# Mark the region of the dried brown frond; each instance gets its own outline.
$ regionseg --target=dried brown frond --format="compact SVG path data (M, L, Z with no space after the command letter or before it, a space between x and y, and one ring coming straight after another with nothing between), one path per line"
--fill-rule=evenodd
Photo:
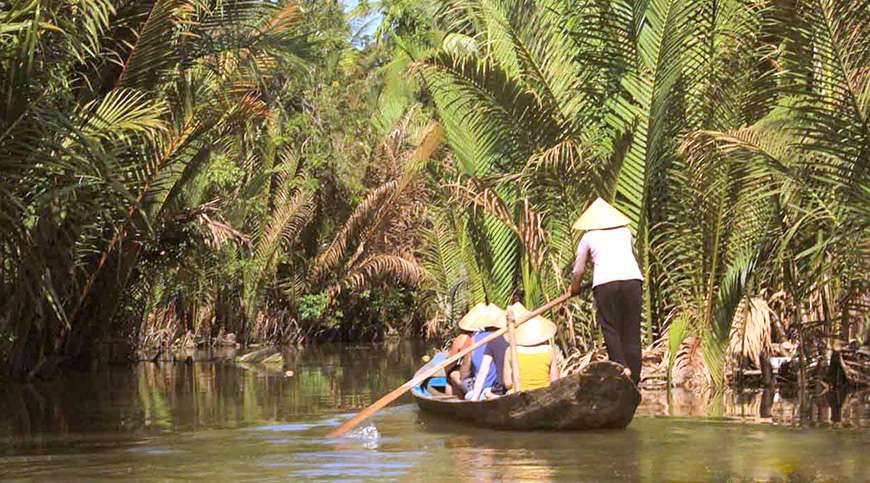
M744 357L752 361L757 368L761 368L761 355L765 352L770 355L771 349L771 322L772 310L762 298L751 298L748 303L744 302L740 304L731 327L728 352L731 360L736 357Z
M846 378L853 386L859 386L870 387L870 345L862 345L857 341L853 341L848 344L838 344L834 346L834 350L839 354L838 360Z
M439 335L444 329L445 319L442 314L438 313L431 317L423 324L424 334L427 339L433 338ZM449 349L447 343L445 343L441 351Z
M576 351L562 361L560 368L560 376L564 377L581 371L593 362L604 361L608 360L608 356L604 347L599 347L594 350L587 352Z
M224 221L205 212L197 214L197 219L204 228L208 235L205 239L207 245L213 249L217 249L228 243L231 243L238 246L248 242L249 237L235 229Z
M534 210L528 198L519 201L522 210L518 221L514 220L509 207L497 192L483 180L476 178L471 178L465 184L457 183L449 185L455 198L467 205L482 209L488 214L496 218L519 237L531 259L533 266L540 267L543 263L547 245L547 235L543 228L544 216Z
M367 287L375 280L389 278L392 284L418 285L429 278L428 272L415 261L392 255L377 255L364 260L356 269L351 272L340 282L335 284L327 290L332 299L339 294L344 286L353 285L357 290Z
M288 3L273 14L271 18L267 19L259 29L261 34L270 33L281 33L289 31L301 23L303 19L302 11L297 3Z
M229 131L239 126L245 125L256 119L264 119L268 118L270 111L265 102L261 99L259 95L253 92L249 92L235 102L225 103L221 106L225 113L214 128L223 131Z
M379 213L385 199L391 195L396 189L398 182L394 180L387 182L371 191L358 205L330 244L315 260L309 273L308 278L311 283L319 283L326 274L336 267L346 253L349 245L364 228L366 223L373 225L375 219Z
M275 202L276 205L268 225L258 245L256 259L267 266L272 262L279 246L283 243L291 243L309 221L314 208L314 203L309 194L303 191L287 191L280 193Z
M229 83L226 87L224 91L234 96L244 96L257 89L257 84L251 80L245 79L239 79Z
M329 272L335 272L341 262L345 259L343 273L350 274L338 278L368 276L367 270L398 268L400 262L384 265L390 258L416 264L394 254L404 248L394 243L397 239L407 239L407 234L397 234L396 230L406 226L404 218L423 208L414 197L417 192L414 180L428 157L440 144L442 137L440 127L436 124L429 125L420 144L414 151L408 154L400 176L373 189L355 209L328 247L315 259L309 272L308 281L313 284L321 283ZM393 255L382 255L371 257L371 253L381 251L382 247L389 247ZM398 276L407 272L399 271ZM372 265L376 262L381 265Z
M690 336L683 341L674 359L673 366L671 370L671 386L705 387L709 385L712 379L703 357L702 348L702 340L700 337Z
M396 165L400 160L408 138L408 132L418 110L415 106L406 112L395 126L384 138L381 144L384 154L384 159L392 163L387 167L394 169Z
M518 236L521 236L520 228L516 224L507 206L496 192L481 180L477 178L470 178L464 185L458 182L448 185L454 197L464 204L483 209L488 214L496 218L500 221Z
M524 167L524 171L540 169L558 170L564 172L575 172L583 161L583 148L573 139L566 139L540 152L534 154L529 158Z
M443 129L440 124L433 122L426 127L421 143L411 152L410 159L414 161L424 161L430 158L431 156L438 148L442 144L444 137Z
M531 259L533 266L538 267L542 265L547 246L546 234L543 228L544 217L533 210L529 202L528 198L523 200L523 209L519 227L519 231L521 239Z
M215 70L220 73L221 79L228 79L238 68L242 57L247 55L246 49L241 49L237 52L230 51L222 54L216 61Z
M255 60L258 71L264 73L260 75L265 79L269 79L273 78L277 68L281 65L275 56L267 55L258 55Z
M667 380L669 359L668 336L666 332L664 335L644 349L642 355L642 382L655 385L665 385Z

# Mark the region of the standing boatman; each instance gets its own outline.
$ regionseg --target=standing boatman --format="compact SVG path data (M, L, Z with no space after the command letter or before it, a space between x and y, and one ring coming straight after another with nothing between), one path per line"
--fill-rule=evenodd
M641 363L640 332L641 308L641 287L642 275L633 253L632 235L628 228L629 219L615 208L598 197L573 225L573 229L586 231L578 244L571 282L571 291L575 296L581 292L581 281L587 261L590 257L594 265L593 278L593 293L597 312L596 317L603 332L609 359L624 365L635 385L640 381Z

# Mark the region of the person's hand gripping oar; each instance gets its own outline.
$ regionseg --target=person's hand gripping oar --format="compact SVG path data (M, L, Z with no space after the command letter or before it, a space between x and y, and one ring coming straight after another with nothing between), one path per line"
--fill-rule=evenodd
M420 372L413 378L380 399L351 418L329 433L326 437L333 438L338 437L344 434L372 415L392 402L407 391L416 386L442 369L452 364L473 350L502 335L507 331L509 327L505 327L493 332L465 349L424 371ZM568 292L517 319L514 327L521 325L527 321L544 313L563 303L575 294Z

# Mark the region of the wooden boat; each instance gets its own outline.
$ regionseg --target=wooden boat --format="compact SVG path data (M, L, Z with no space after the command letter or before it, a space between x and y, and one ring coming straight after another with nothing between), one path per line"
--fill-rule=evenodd
M594 362L582 371L565 377L553 383L549 387L507 395L496 399L472 402L445 395L437 390L439 382L433 384L425 383L411 389L420 410L488 428L511 430L567 430L622 429L630 423L641 398L636 386L622 374L622 366L611 362Z

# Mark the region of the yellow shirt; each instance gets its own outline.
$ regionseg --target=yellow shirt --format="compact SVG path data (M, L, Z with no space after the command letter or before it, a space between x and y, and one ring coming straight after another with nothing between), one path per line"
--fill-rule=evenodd
M520 388L524 391L550 386L550 366L552 361L553 353L552 347L548 344L543 345L529 347L523 346L517 346L517 357L518 361Z

